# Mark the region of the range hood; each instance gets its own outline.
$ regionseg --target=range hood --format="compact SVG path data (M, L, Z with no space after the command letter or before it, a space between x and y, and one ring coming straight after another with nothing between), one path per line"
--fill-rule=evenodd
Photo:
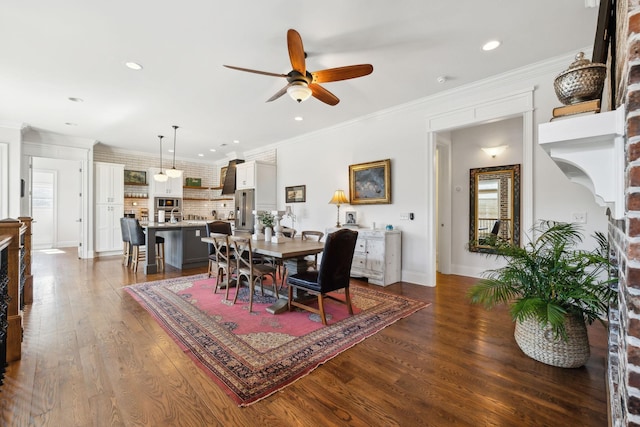
M593 193L597 202L601 205L609 208L614 219L624 218L625 204L624 171L625 115L624 106L614 111L575 117L540 124L538 128L538 142L570 180L586 187Z
M221 194L226 195L234 194L236 189L236 165L244 162L245 161L240 159L236 159L230 161L228 165L224 183L221 185L223 186Z

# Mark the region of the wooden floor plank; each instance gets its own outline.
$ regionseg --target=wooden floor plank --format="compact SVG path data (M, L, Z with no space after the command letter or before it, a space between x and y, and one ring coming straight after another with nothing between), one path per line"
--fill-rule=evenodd
M23 359L8 366L5 382L0 391L0 426L130 426L134 425L177 426L399 425L467 426L488 425L559 425L601 426L607 424L605 377L606 331L600 324L588 327L593 352L587 366L576 369L553 368L528 358L518 349L513 337L513 325L505 308L490 310L470 305L465 293L476 280L462 276L438 275L438 287L432 288L402 282L383 288L356 280L352 283L432 303L431 305L399 321L338 356L286 388L246 408L239 408L208 376L191 361L155 321L122 287L130 284L207 272L205 268L181 271L168 267L165 272L145 276L140 270L136 275L121 265L119 256L81 261L73 251L52 256L34 250L32 269L34 276L34 303L24 311Z

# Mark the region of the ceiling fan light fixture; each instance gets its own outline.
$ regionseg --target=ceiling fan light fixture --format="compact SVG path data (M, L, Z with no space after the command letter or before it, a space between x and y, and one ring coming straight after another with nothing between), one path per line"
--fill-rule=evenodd
M312 91L308 86L306 82L292 82L287 89L287 93L295 100L300 103L308 99L312 95Z

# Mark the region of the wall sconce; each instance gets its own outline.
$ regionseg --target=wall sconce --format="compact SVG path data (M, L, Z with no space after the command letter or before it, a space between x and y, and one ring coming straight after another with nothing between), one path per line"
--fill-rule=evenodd
M481 150L491 157L494 158L499 155L503 153L508 146L509 145L501 145L503 146L491 147L482 147Z

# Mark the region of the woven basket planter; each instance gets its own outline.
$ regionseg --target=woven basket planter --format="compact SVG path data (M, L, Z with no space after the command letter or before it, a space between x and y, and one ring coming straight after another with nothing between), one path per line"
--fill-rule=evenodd
M580 316L566 316L565 325L568 340L564 341L561 336L555 339L553 331L549 325L543 326L535 319L529 319L522 321L516 321L514 337L518 345L526 355L538 361L549 365L566 368L576 368L584 365L590 357L590 349L585 321Z

